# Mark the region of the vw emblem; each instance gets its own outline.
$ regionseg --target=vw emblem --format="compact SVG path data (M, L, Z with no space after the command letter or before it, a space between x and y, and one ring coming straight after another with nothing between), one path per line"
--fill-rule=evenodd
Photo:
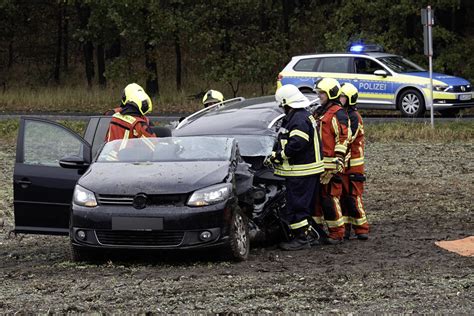
M461 86L461 91L465 92L464 91L466 90L465 86Z
M141 193L140 193L136 195L133 200L133 207L136 209L142 209L146 207L147 201L147 197L145 194Z

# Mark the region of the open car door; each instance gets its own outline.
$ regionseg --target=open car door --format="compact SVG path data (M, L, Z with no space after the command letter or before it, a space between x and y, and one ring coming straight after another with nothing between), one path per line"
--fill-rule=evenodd
M91 161L91 146L80 136L71 130L55 122L36 118L21 118L18 135L16 153L16 161L14 171L14 199L15 233L30 233L67 235L69 230L69 217L73 191L77 181ZM58 162L65 157L74 157L85 162L83 170L62 168Z

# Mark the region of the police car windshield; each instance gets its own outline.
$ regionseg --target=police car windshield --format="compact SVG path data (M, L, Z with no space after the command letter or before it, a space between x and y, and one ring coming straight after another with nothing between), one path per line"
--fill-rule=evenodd
M422 72L426 71L426 70L414 63L400 56L388 56L386 57L382 57L376 58L380 61L393 71L399 73Z

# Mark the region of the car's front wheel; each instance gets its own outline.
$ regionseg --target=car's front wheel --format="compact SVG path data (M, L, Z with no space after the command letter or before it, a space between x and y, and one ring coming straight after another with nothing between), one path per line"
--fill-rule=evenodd
M248 257L250 246L249 230L248 225L248 221L247 217L243 214L239 207L233 213L231 222L230 227L229 236L230 240L228 248L225 252L226 252L226 256L236 261L245 261Z
M409 89L404 91L399 95L398 99L397 106L403 116L408 117L419 117L423 115L425 111L425 103L424 99L422 95L419 91L413 89Z

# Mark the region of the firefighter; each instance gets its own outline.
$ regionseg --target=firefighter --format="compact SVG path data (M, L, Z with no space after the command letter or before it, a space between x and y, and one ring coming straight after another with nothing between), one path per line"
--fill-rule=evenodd
M337 244L343 241L344 233L344 220L341 209L340 200L342 192L342 180L341 176L344 168L344 160L347 150L348 137L350 137L350 129L348 129L348 117L346 112L343 108L338 99L341 91L341 86L337 80L330 78L324 78L315 84L315 92L319 94L321 106L315 114L317 118L322 145L324 167L324 171L321 176L321 190L317 193L318 197L318 202L315 209L315 222L322 227L324 222L327 224L328 232L328 237L326 240L328 244Z
M150 127L149 119L145 115L152 111L152 103L150 98L143 89L142 87L137 84L133 83L126 86L123 92L122 101L122 109L113 115L106 135L106 141L108 142L119 139L122 139L119 150L124 149L127 145L128 139L135 138L140 138L152 150L154 150L154 144L149 140L147 138L156 136ZM117 152L113 152L111 156L112 161L116 159Z
M358 240L368 240L369 225L366 217L362 199L365 178L364 171L364 131L362 118L357 109L356 104L358 96L358 91L356 87L350 83L344 83L341 88L341 93L339 100L347 112L350 120L351 137L348 143L348 149L345 161L345 169L342 176L343 188L341 201L342 207L342 212L345 219L345 239L349 239L352 227Z
M284 250L297 250L310 248L311 244L310 234L311 228L309 220L314 207L315 199L314 192L319 188L319 175L324 171L319 139L316 126L316 119L305 109L311 102L293 85L285 85L276 91L275 97L277 101L284 109L286 116L283 120L278 140L270 159L274 166L276 175L285 177L286 185L286 210L284 214L280 214L282 221L290 228L289 240L280 243L280 247Z
M207 91L202 100L202 102L205 108L209 107L210 106L224 101L224 97L222 93L216 90L210 90L208 91Z
M115 114L116 113L121 112L125 104L123 102L123 97L122 95L122 100L120 106L112 109L110 109L104 112L103 115L108 116L110 115L111 116ZM126 89L130 91L130 90L134 89L137 90L142 89L143 91L142 87L135 83L133 83L128 85L127 85Z

